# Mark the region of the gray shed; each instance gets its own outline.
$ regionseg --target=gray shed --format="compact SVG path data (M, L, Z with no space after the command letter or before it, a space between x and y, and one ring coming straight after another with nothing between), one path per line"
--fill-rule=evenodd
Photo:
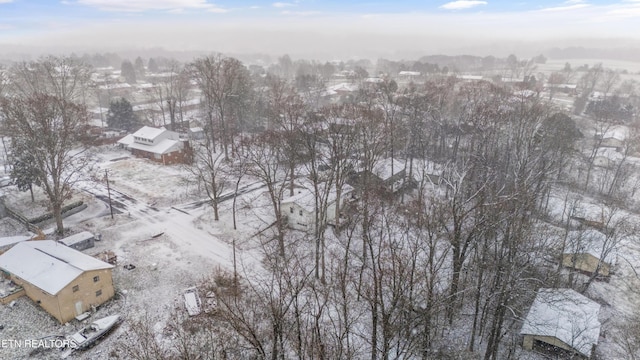
M59 242L71 248L81 251L90 248L94 247L95 236L90 232L85 231L78 233L62 239Z

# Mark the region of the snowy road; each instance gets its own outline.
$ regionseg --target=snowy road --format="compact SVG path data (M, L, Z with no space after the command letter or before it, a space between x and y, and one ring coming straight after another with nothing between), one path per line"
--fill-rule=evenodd
M127 213L137 219L144 219L152 222L156 222L155 215L161 211L151 205L146 204L124 193L113 188L107 189L106 185L102 183L85 181L78 184L78 187L84 191L92 195L106 204L109 205L109 193L110 191L111 204L115 213Z
M239 196L266 187L266 185L261 182L256 182L238 188L236 196ZM203 199L205 200L200 200L179 206L175 207L186 210L193 209L197 208L203 205L212 202L208 199ZM219 196L219 204L229 200L233 199L234 195L233 191L225 193Z
M221 241L214 235L195 226L193 222L196 214L205 210L198 208L206 202L192 203L186 205L159 209L151 204L147 204L111 187L111 203L115 213L126 214L136 220L138 224L135 231L141 234L156 234L163 233L183 252L213 260L215 264L223 267L232 268L232 250L229 245ZM84 182L77 185L82 190L92 195L106 204L108 213L109 195L106 185L98 182ZM180 208L198 209L192 214L178 209ZM245 192L255 190L255 187L247 186Z

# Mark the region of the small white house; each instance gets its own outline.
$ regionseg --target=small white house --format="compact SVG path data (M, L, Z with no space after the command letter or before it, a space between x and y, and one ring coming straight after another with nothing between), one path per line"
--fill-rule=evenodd
M523 347L528 350L544 348L551 346L572 353L578 354L586 358L590 358L599 338L601 324L598 319L600 309L600 305L571 289L566 288L560 289L550 289L539 289L535 299L527 315L520 333L523 337Z
M306 188L302 188L297 190L296 194L281 201L281 213L283 217L287 219L288 226L293 229L305 231L313 231L316 219L316 210L315 193L313 187L309 186L312 189ZM336 193L335 186L332 186L327 197L327 205L326 221L329 223L336 223ZM348 198L350 198L354 188L346 184L342 188L340 207L343 208ZM324 183L319 185L319 189L324 189Z

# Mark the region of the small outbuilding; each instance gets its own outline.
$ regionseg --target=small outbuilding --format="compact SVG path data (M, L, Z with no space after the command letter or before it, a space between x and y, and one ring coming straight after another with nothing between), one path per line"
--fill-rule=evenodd
M610 276L612 266L616 257L616 249L613 245L611 239L608 239L606 235L599 231L594 229L588 229L579 231L573 231L568 234L566 247L562 255L562 265L567 268L573 269L589 275L596 274L602 277L606 277Z
M67 246L76 250L80 251L94 247L95 236L90 232L85 231L78 233L62 239L58 241Z
M544 288L538 290L536 297L528 313L520 332L523 337L523 348L529 350L536 349L556 353L563 353L569 355L578 355L585 358L590 358L598 342L601 325L598 318L600 309L600 305L575 291L567 288L555 289Z

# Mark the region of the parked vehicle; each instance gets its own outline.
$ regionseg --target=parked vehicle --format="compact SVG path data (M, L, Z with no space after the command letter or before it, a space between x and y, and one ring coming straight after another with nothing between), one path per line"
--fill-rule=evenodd
M112 330L114 326L120 322L120 315L111 315L94 321L90 324L79 331L69 336L68 337L72 348L79 349L85 349L90 347L95 344L96 341L107 334Z
M189 316L193 316L197 315L201 313L201 301L196 288L192 287L185 290L184 294L185 302L185 306Z

